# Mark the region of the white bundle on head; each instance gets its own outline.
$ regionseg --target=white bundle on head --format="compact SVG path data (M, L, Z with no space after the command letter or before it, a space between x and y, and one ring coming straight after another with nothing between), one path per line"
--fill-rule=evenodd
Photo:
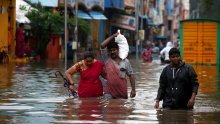
M128 55L129 49L129 44L128 46L127 39L123 36L125 35L120 34L120 30L118 30L119 34L118 34L116 38L115 36L115 42L118 43L119 49L119 56L121 59L125 59Z

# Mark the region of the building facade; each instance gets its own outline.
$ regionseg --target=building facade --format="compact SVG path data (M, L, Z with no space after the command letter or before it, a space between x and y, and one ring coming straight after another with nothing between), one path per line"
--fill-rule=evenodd
M0 28L1 26L0 35L0 51L6 51L10 53L14 53L14 48L15 44L14 39L15 41L16 22L16 0L0 0Z

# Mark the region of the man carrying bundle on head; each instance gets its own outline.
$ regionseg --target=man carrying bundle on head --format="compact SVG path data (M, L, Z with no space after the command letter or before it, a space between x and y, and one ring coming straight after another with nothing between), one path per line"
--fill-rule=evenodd
M135 80L133 70L129 61L126 57L127 57L129 49L128 46L126 38L119 32L116 33L112 35L102 42L101 47L101 52L103 60L105 64L105 69L106 75L105 79L107 80L107 86L106 90L104 94L104 97L109 99L114 98L122 98L126 99L128 98L127 87L127 83L126 76L128 76L130 80L131 86L131 90L130 97L132 98L136 96L135 85ZM105 57L102 51L102 50L107 47L107 51L108 55L106 56ZM113 40L115 37L115 41Z

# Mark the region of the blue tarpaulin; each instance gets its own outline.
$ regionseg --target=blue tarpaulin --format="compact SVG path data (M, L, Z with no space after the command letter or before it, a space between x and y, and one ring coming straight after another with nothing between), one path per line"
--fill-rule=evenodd
M92 11L88 12L88 13L81 10L78 10L78 12L77 17L83 19L87 19L102 20L106 20L108 19L104 16L106 15L104 15L100 12L96 11ZM72 10L72 12L75 16L75 10Z
M124 0L105 0L105 8L113 8L120 9L124 9Z
M90 17L91 15L93 19L98 20L107 20L107 18L100 12L95 11L91 11L90 13L89 11Z
M77 17L83 19L92 19L92 18L88 13L81 10L78 10ZM75 10L72 10L72 12L75 16Z

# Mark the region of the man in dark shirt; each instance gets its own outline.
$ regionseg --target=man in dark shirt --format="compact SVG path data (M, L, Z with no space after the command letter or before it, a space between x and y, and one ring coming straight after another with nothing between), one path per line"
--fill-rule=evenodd
M164 108L171 109L192 109L194 105L195 101L196 93L197 95L199 85L196 72L195 72L193 67L181 61L180 55L180 51L176 48L172 48L169 52L169 58L171 62L171 63L164 68L162 72L160 77L159 84L158 92L155 105L155 108L159 108L159 102L163 99L163 103L162 107Z

